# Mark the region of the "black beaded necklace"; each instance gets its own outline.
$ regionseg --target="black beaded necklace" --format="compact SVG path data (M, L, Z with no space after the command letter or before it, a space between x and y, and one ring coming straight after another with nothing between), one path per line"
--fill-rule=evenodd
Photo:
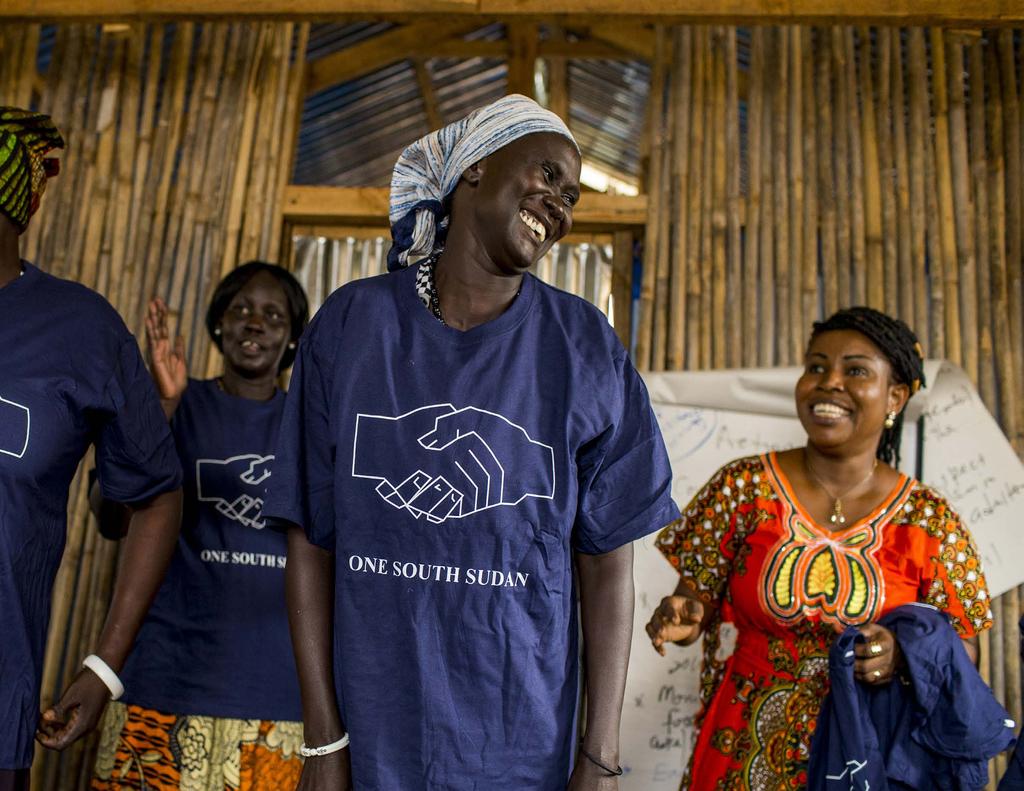
M435 272L435 267L442 251L438 251L419 263L417 275L417 288L422 299L435 318L444 326L449 326L444 319L440 306L439 296L436 285ZM513 301L521 294L521 285L513 297Z

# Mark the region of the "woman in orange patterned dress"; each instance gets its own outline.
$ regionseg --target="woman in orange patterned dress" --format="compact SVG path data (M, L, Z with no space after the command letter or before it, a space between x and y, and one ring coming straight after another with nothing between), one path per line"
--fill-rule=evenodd
M857 646L855 676L864 684L889 684L901 661L899 644L876 620L887 611L910 602L928 602L946 613L969 654L977 661L977 633L992 626L988 595L975 543L955 512L937 492L897 470L902 414L907 401L924 382L921 347L912 331L902 322L867 308L850 308L814 326L795 394L798 417L807 433L806 447L737 460L720 469L692 500L681 519L663 530L656 543L681 576L674 594L663 599L646 628L655 648L663 654L666 641L688 645L705 635L697 740L682 787L691 791L792 791L805 788L810 744L821 702L828 690L828 651L837 633L856 624L866 639ZM717 656L721 623L733 622L737 635L734 653L723 662Z

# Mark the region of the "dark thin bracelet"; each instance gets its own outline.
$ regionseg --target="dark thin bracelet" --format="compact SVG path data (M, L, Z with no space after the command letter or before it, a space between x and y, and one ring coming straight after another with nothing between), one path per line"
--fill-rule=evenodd
M614 769L612 769L596 759L580 746L579 752L592 763L601 769L610 777L617 777L623 775L624 769L620 766L618 766Z

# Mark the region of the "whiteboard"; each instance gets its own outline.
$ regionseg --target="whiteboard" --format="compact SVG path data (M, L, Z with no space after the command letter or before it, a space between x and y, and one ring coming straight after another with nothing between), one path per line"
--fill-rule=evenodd
M925 369L930 386L909 401L901 447L903 471L916 475L917 418L924 414L923 479L947 497L969 526L977 542L993 596L1024 582L1024 564L1013 565L1012 559L1024 557L1024 531L1017 529L1014 517L1024 500L1024 468L963 371L947 362L929 361ZM793 390L800 368L649 374L643 375L666 442L674 475L673 496L682 509L720 466L739 457L804 445L805 434L794 413ZM701 642L685 648L668 644L664 659L653 650L643 628L660 599L673 591L678 576L654 545L652 536L635 543L636 612L629 670L622 718L620 760L625 772L620 781L620 791L676 791L690 753L698 699Z

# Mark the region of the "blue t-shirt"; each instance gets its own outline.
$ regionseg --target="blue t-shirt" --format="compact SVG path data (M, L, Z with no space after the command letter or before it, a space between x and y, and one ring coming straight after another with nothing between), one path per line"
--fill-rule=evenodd
M271 477L274 447L286 398L281 390L268 402L227 395L214 380L190 381L171 423L185 477L182 531L165 580L147 616L122 676L126 689L123 701L168 713L269 720L301 720L301 706L284 596L285 534L266 525L262 513L266 488Z
M26 263L22 276L0 288L0 770L29 767L39 712L41 675L53 584L65 545L68 487L87 448L94 442L105 498L120 502L141 502L181 485L181 469L151 378L141 359L137 343L113 308L97 294L78 284L55 278Z
M525 276L519 298L497 319L463 333L440 324L418 299L412 268L344 286L327 301L303 337L285 412L266 514L304 526L311 541L335 552L335 672L341 713L350 732L354 786L369 790L563 788L570 769L577 690L577 631L572 550L603 554L663 526L679 514L670 496L671 475L667 455L641 379L603 316L590 304Z

